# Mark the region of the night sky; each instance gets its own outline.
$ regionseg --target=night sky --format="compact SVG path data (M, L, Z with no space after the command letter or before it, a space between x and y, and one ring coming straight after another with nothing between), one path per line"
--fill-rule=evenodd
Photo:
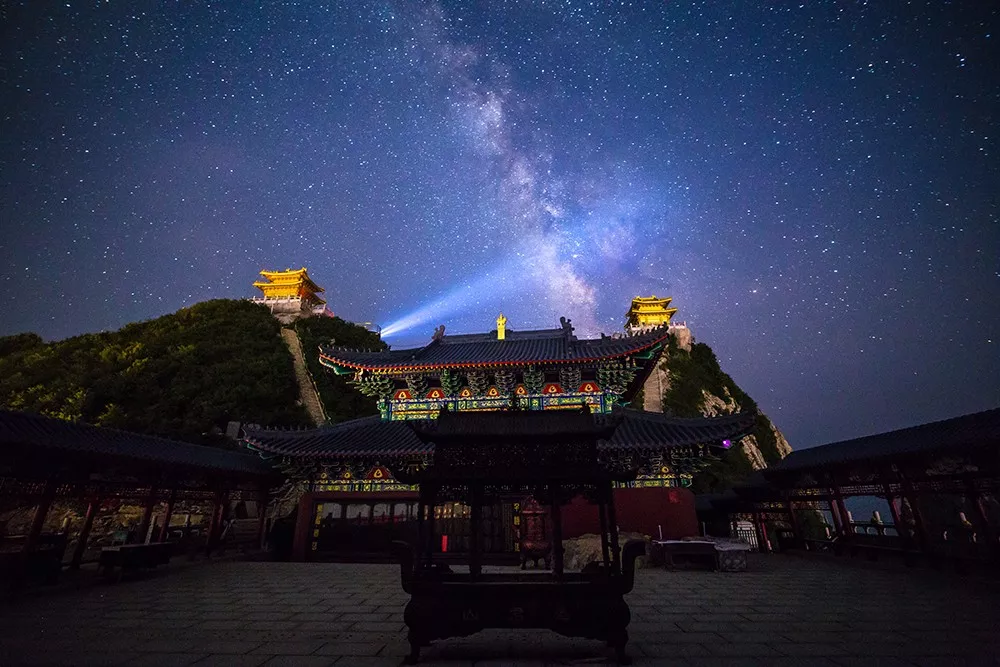
M670 295L697 338L712 345L726 371L751 394L798 448L1000 406L1000 213L998 4L990 2L848 3L535 2L421 3L316 0L258 9L247 3L4 3L0 12L0 224L0 335L30 330L50 339L119 327L210 298L251 296L258 270L306 266L339 316L380 323L394 347L424 344L441 322L450 333L488 331L502 309L512 328L552 328L566 314L582 335L619 331L633 295Z

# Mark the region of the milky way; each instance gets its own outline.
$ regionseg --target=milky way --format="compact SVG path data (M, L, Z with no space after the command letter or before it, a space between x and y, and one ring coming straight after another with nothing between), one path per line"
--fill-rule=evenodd
M121 326L209 298L249 296L258 270L307 266L339 316L393 326L392 345L422 344L441 322L453 333L489 330L502 309L511 328L553 327L565 314L583 335L619 331L630 299L639 294L671 295L683 319L799 448L1000 405L1000 238L997 128L999 97L996 3L760 3L473 3L351 2L250 5L185 3L141 11L137 3L7 3L2 11L2 130L0 138L1 335L31 329L50 339Z

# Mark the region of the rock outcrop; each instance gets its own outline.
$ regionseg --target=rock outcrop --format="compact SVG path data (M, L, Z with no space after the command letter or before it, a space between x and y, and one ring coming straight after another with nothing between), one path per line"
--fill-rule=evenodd
M786 438L763 413L759 412L756 403L721 369L712 350L703 343L696 342L687 326L671 326L669 344L643 386L643 408L648 411L665 412L684 417L717 416L749 410L759 413L754 433L743 438L738 447L744 462L736 462L735 468L745 467L748 471L761 469L787 455L792 450Z

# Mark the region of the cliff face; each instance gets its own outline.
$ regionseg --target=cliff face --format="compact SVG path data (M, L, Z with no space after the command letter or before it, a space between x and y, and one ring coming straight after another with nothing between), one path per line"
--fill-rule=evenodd
M721 368L709 345L695 342L688 327L673 327L668 345L643 387L643 407L647 410L667 413L682 417L715 416L748 410L757 411L757 405ZM725 488L752 472L763 468L787 455L792 449L785 438L765 414L758 413L754 433L742 439L738 448L733 448L694 480L697 491L713 491Z

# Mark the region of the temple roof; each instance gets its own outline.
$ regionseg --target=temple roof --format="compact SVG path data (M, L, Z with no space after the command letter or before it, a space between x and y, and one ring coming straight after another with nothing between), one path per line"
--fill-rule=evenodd
M266 294L276 290L281 291L291 287L302 286L305 291L311 293L318 300L324 302L316 295L326 290L319 286L308 276L307 269L303 267L298 270L272 271L262 270L260 273L267 281L257 281L252 284Z
M944 450L989 447L1000 453L1000 408L922 425L794 451L782 460L771 465L765 472L765 476L806 469L848 464L892 457L911 456Z
M669 335L667 326L657 328L639 335L580 340L573 335L570 326L557 329L522 331L507 331L505 340L497 340L495 333L456 335L443 335L422 348L386 351L369 351L332 347L321 347L320 358L325 365L370 370L404 370L432 368L550 363L590 362L623 357L642 352L661 344Z
M385 422L374 416L309 430L268 430L249 427L245 429L244 442L250 448L271 454L313 458L335 458L352 457L373 459L432 454L434 450L433 442L423 443L413 428L429 433L435 428L434 420L394 421ZM687 419L630 409L619 409L610 414L596 414L590 418L597 429L616 425L610 438L598 442L599 449L613 451L656 449L697 445L719 445L725 440L735 440L751 432L756 415L748 412L720 417ZM548 417L531 417L532 421L552 419L560 422L555 428L566 427L558 413L541 411L528 414ZM496 412L479 413L483 429L489 430L495 426L492 415L510 413Z
M30 414L0 410L0 453L8 453L21 448L60 450L77 454L143 461L164 466L184 466L230 473L261 475L274 475L274 470L258 457L239 451L234 451L182 442Z

